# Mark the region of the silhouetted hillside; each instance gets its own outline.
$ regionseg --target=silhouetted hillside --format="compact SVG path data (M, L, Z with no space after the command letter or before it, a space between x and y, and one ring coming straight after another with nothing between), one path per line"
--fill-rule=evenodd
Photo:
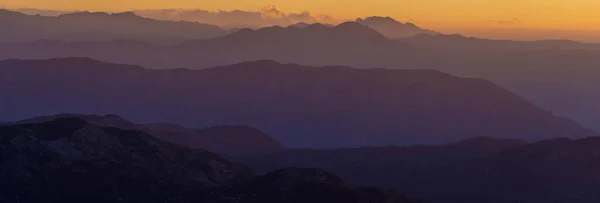
M381 33L387 37L394 39L401 38L410 37L421 34L432 35L436 35L441 34L434 31L423 29L410 22L404 23L399 22L394 19L390 17L384 17L372 16L364 19L360 18L355 21L356 22L368 26L373 29Z
M0 126L0 201L29 203L40 202L191 202L221 203L240 202L244 203L285 202L311 203L316 202L362 202L416 203L417 201L395 191L372 188L358 188L345 184L339 177L319 169L284 169L263 176L253 177L254 172L247 167L229 162L207 151L190 149L162 141L140 131L126 130L110 127L102 127L80 118L72 118L64 116L49 121L5 126ZM92 120L115 118L116 116L104 117L85 116Z
M292 64L281 64L271 61L259 61L196 71L184 69L164 70L149 70L134 66L110 64L82 58L31 61L9 60L0 62L0 96L7 99L0 100L3 113L1 119L5 120L66 112L97 114L117 113L140 123L164 121L192 126L243 125L256 127L290 147L328 147L447 142L479 136L536 140L558 137L586 137L597 135L568 119L553 116L550 112L539 108L516 95L484 80L454 77L437 71L419 70L356 69L345 67L311 67Z
M203 149L217 153L223 156L249 156L277 152L287 148L259 130L253 128L242 126L218 126L199 129L188 128L177 124L167 123L136 124L117 115L107 115L103 116L75 114L59 114L50 116L43 116L4 124L0 123L0 126L5 125L12 125L38 123L51 121L60 118L79 118L98 126L105 127L113 127L128 130L134 130L143 131L155 137L177 144L197 149Z
M191 147L197 148L201 148L224 155L235 156L246 156L254 154L262 154L280 151L286 149L282 144L257 129L244 126L218 126L199 129L194 129L186 128L173 124L159 123L142 125L141 127L152 134L160 137L160 138Z
M504 140L488 138L475 138L456 143L434 146L388 147L372 147L337 149L297 149L241 160L260 171L268 171L284 167L309 167L322 168L337 174L352 184L393 188L406 192L426 202L437 203L497 203L514 202L545 203L549 202L562 203L570 203L574 202L591 203L600 201L597 193L600 189L600 177L596 171L600 170L598 151L600 140L596 137L577 140L563 138L531 143L526 143L516 140Z
M103 127L110 127L119 128L125 130L139 130L137 124L131 122L117 115L111 115L113 114L102 116L93 115L73 114L64 113L60 114L48 116L41 116L9 123L8 124L12 125L27 124L31 124L47 122L57 119L62 118L77 118L81 119L98 126Z
M370 203L418 203L418 201L394 190L384 190L376 188L364 188L351 186L335 175L320 169L298 168L288 168L269 173L242 184L212 193L218 197L227 197L215 202L229 203L233 199L246 203L283 202L305 203L324 202Z
M206 188L232 183L251 178L254 172L246 167L225 160L207 151L193 150L164 142L140 131L131 131L97 126L79 118L61 118L50 121L34 124L26 124L0 127L0 176L2 180L0 184L0 201L5 202L191 202L191 199L187 199L186 194Z
M129 39L142 40L157 43L174 43L192 39L198 39L214 37L225 34L224 30L216 26L190 22L161 21L138 16L130 12L109 14L100 12L93 13L87 12L82 12L65 14L55 17L51 17L35 15L28 15L14 11L0 10L0 26L3 30L0 34L0 42L24 42L44 39L53 40L80 41L107 41L121 39Z

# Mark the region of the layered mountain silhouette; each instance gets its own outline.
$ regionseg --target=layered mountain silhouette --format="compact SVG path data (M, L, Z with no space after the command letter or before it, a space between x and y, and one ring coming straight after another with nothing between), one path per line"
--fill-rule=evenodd
M285 27L274 26L256 30L244 29L229 35L205 40L193 40L169 47L167 53L173 54L182 67L194 69L211 67L255 60L270 59L285 62L290 62L306 64L337 65L343 65L349 63L369 64L373 67L379 67L380 63L394 58L399 59L404 59L407 65L423 59L419 57L421 50L414 50L409 46L387 38L380 33L368 27L355 22L346 22L333 27L320 24L312 24L302 28L293 26ZM370 57L376 57L380 61L374 60ZM204 62L198 62L199 58Z
M398 39L400 42L430 49L448 51L470 53L470 54L486 52L501 53L513 53L539 51L554 50L583 50L600 51L600 45L596 44L579 42L567 40L551 40L529 41L495 40L484 39L466 36L458 34L452 35L446 35L440 34L436 35L424 34L419 34L412 37L402 38Z
M364 19L360 18L355 21L356 22L368 26L373 29L381 33L387 37L392 39L401 38L411 37L417 35L423 34L428 35L436 35L441 34L434 31L423 29L410 22L402 23L390 17L386 17L372 16Z
M91 13L89 12L81 12L65 14L54 17L35 15L28 15L14 11L4 10L0 10L0 27L4 30L0 34L0 42L25 42L44 39L51 40L82 41L105 41L127 39L141 40L156 43L175 43L187 40L207 38L213 37L225 34L225 30L213 25L202 24L194 22L185 22L163 21L140 17L131 12L117 13L112 14L100 12Z
M248 203L271 202L286 202L292 199L299 203L340 201L361 203L372 202L413 203L419 202L398 192L373 188L358 188L347 184L337 176L320 169L297 168L283 169L261 176L255 176L252 170L244 166L230 162L208 151L186 148L157 139L143 132L112 127L103 127L95 123L105 124L115 120L116 116L111 116L104 118L88 116L94 123L78 117L62 117L44 122L0 126L0 201L5 202L185 202L239 202Z
M308 27L312 25L314 26L316 26L312 24L316 24L318 26L323 25L327 27L335 27L335 25L328 24L314 23L310 24L305 22L300 22L296 23L288 26L291 27L304 28Z
M0 55L2 59L15 58L27 59L36 58L89 57L109 62L141 65L147 68L158 69L186 68L199 69L250 61L269 59L285 62L290 62L313 65L355 65L359 64L363 67L377 67L381 68L390 60L403 60L404 66L408 67L412 64L429 63L429 58L423 58L423 50L416 50L411 46L388 38L367 26L354 22L348 22L332 27L321 24L313 24L303 28L291 26L285 28L277 26L258 29L242 29L228 35L202 40L191 40L171 46L161 46L137 40L118 40L107 42L76 42L45 40L40 40L29 43L8 43L0 45Z
M64 112L95 114L118 113L138 123L149 123L163 121L191 126L240 125L257 127L288 147L328 147L447 142L478 136L491 136L501 138L520 138L528 140L537 140L558 137L589 137L597 134L568 119L555 116L550 112L535 106L524 99L485 80L455 77L438 71L420 70L355 69L341 66L313 67L291 64L282 64L271 61L260 61L200 70L177 69L171 70L151 70L136 66L112 64L85 58L67 58L46 60L8 60L0 62L0 99L3 114L0 120L14 120L41 114L54 114Z
M274 27L255 30L243 29L226 36L202 40L192 40L172 46L160 46L133 40L122 40L106 42L71 42L44 40L30 43L8 43L0 45L0 59L14 58L35 59L70 57L89 57L114 63L135 64L154 69L190 68L199 69L265 59L270 59L286 63L296 63L314 66L341 65L359 68L418 69L432 69L463 77L474 77L487 79L524 97L539 106L550 110L556 114L574 119L586 126L600 130L596 121L600 119L600 93L594 87L600 85L594 76L599 74L597 69L600 65L598 45L556 40L552 41L523 42L477 39L455 35L431 35L423 34L408 38L396 40L390 39L368 27L355 22L349 22L333 28L317 24L303 28L293 27Z
M283 167L313 167L322 168L336 173L353 184L394 188L404 191L426 202L438 203L472 203L487 202L491 203L518 202L543 203L547 202L566 203L574 202L589 203L598 202L600 198L597 193L600 189L598 170L600 169L598 147L600 147L600 139L596 137L576 140L561 138L529 143L518 140L510 140L479 137L455 143L435 146L387 147L372 147L337 149L295 149L259 157L245 159L244 161L260 171Z
M257 129L244 126L216 126L199 129L189 128L177 124L169 123L164 123L136 124L117 115L106 115L102 116L94 115L68 114L57 114L57 115L37 117L10 123L0 123L0 126L5 125L30 124L46 122L61 118L78 118L102 127L112 127L127 130L133 130L142 131L157 138L171 142L176 144L193 148L205 149L219 154L223 156L231 156L236 157L243 156L256 155L280 151L287 148L283 145Z

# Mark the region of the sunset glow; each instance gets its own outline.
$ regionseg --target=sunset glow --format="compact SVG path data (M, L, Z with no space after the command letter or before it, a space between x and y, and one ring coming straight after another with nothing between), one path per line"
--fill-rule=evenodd
M74 1L68 0L49 1L45 0L4 0L0 5L9 8L28 8L70 10L119 11L142 9L156 9L173 8L219 10L232 10L236 9L247 10L257 10L266 5L276 5L285 11L292 12L308 11L313 13L330 15L342 19L352 19L358 17L374 15L391 16L403 21L411 20L428 27L437 28L476 28L499 27L519 27L557 29L600 29L600 1L594 0L489 0L483 1L461 0L422 0L418 1L396 0L374 0L366 2L362 0L349 0L345 1L329 0L310 0L302 1L280 0L258 0L252 1L232 0L210 1L180 0L163 1L153 0L105 0L101 1L89 0Z

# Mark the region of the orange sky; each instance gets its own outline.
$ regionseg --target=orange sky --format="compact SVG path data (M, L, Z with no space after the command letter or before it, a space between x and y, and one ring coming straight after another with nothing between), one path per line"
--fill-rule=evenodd
M200 0L59 0L1 0L0 6L11 8L27 8L70 10L119 11L142 9L181 8L185 9L230 10L236 9L247 10L257 10L266 5L275 4L283 11L290 12L309 11L316 14L327 14L339 19L352 19L359 17L376 15L393 17L401 21L412 21L423 27L448 32L467 32L474 29L505 28L512 30L533 29L556 30L585 30L578 35L587 35L584 33L595 33L600 34L600 0L343 0Z

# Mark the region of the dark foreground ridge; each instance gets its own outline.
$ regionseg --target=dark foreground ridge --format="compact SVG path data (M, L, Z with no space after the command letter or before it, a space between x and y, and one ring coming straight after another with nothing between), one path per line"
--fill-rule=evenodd
M91 123L81 118L62 117L49 121L35 123L0 126L0 188L0 202L12 203L63 202L185 202L223 203L238 202L243 203L288 202L308 203L317 202L354 202L358 203L383 202L401 203L416 202L398 193L373 188L369 189L360 189L344 184L342 180L335 176L319 169L288 169L257 177L253 176L253 171L244 166L230 162L210 152L198 149L194 150L159 140L141 131L125 130L113 127L103 127Z
M418 203L418 201L394 190L383 190L376 188L365 188L355 187L347 184L339 177L321 169L301 168L289 168L275 171L238 185L219 190L215 195L222 198L214 198L223 203L236 202L231 200L242 200L238 202L253 203L278 202L302 203L325 202L364 203Z
M536 203L600 203L600 188L600 137L577 139L560 138L531 143L519 140L497 139L486 137L480 137L449 144L430 146L394 147L371 147L336 149L294 149L263 156L241 160L259 171L269 171L284 167L315 167L324 169L335 173L350 183L363 186L373 186L397 189L428 203L508 203L513 202Z
M48 122L0 127L0 178L2 182L0 186L0 201L5 202L72 202L76 201L91 202L167 202L185 199L185 194L207 187L227 184L252 177L253 171L245 167L228 161L210 152L202 150L193 150L164 142L142 132L111 128L100 127L78 118L60 118Z

